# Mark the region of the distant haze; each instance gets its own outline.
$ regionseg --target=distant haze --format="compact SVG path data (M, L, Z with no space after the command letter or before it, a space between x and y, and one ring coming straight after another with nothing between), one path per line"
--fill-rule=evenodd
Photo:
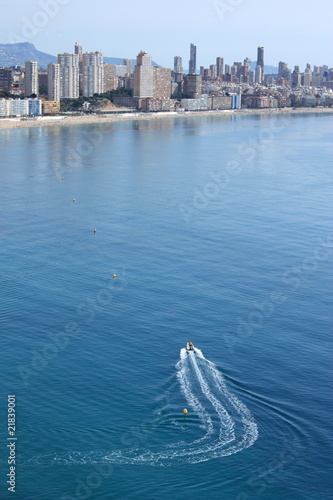
M122 3L106 0L97 0L87 3L76 0L17 0L14 4L2 1L0 23L1 43L31 42L40 51L50 54L73 52L74 43L78 40L83 46L83 51L101 51L104 55L134 59L140 50L145 50L163 67L173 67L173 58L177 55L182 57L184 70L188 68L190 42L197 46L197 68L215 63L217 57L223 57L225 63L230 65L247 57L255 61L257 57L257 45L265 48L264 63L276 67L280 61L287 62L291 69L298 64L303 71L306 64L333 66L331 46L326 21L333 16L333 2L329 0L319 0L314 4L281 0L277 4L263 0L211 0L207 2L196 0L170 0L166 2L128 0Z

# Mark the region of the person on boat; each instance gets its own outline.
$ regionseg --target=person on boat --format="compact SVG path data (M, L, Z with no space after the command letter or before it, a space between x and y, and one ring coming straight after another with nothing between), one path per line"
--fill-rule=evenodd
M188 345L189 350L193 350L194 348L194 346L192 342L190 341L189 340Z

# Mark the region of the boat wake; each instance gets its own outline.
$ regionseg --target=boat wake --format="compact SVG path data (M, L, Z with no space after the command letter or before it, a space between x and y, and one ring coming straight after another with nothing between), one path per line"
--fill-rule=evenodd
M249 410L241 401L228 391L222 375L215 365L204 357L201 351L196 348L188 353L184 347L180 352L180 359L176 366L178 379L182 394L191 410L188 414L195 420L186 422L192 430L195 438L187 442L183 440L166 445L156 450L140 448L109 451L95 451L87 453L75 452L54 456L47 456L31 459L34 465L95 463L140 464L166 466L176 462L185 463L197 463L237 453L250 446L255 442L258 436L257 426Z

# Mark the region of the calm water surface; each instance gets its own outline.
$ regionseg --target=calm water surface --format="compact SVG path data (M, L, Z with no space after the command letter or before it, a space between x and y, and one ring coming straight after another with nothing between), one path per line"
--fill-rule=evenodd
M282 116L226 116L169 118L98 125L4 130L0 132L1 176L0 192L1 322L1 426L0 499L15 498L8 490L7 395L16 395L16 496L17 500L119 499L176 500L186 498L220 500L326 500L332 497L331 379L332 285L332 115L293 114ZM190 339L198 349L187 355L183 348Z

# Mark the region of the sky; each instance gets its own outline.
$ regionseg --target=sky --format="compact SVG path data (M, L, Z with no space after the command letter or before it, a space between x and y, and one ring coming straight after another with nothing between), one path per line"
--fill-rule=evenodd
M147 51L160 66L173 68L174 56L182 56L184 70L188 69L190 43L197 45L197 68L216 63L216 57L223 57L226 64L242 61L247 57L256 60L258 46L264 46L264 61L266 65L278 66L279 61L287 62L291 69L298 64L302 72L307 64L333 67L333 53L330 35L333 4L332 0L303 1L281 0L274 2L270 0L171 0L159 2L155 0L95 0L87 2L80 0L15 0L14 4L6 0L0 0L0 43L31 42L38 50L54 55L65 52L73 52L76 40L82 44L84 52L101 51L105 56L134 59L141 50Z

